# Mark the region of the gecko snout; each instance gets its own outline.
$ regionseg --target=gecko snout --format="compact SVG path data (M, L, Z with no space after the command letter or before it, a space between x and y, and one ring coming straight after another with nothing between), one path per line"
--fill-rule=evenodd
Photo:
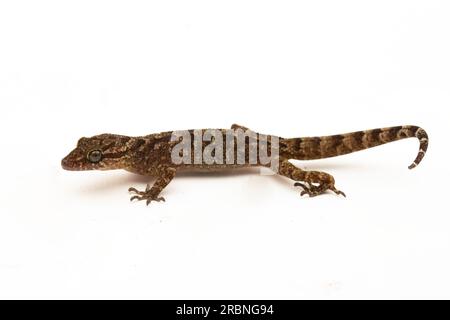
M71 170L72 169L72 165L71 167L69 160L67 158L63 158L61 161L61 165L63 169L67 170Z
M61 165L63 169L72 171L76 171L80 170L80 165L78 164L82 163L77 159L79 158L77 150L74 150L61 160Z

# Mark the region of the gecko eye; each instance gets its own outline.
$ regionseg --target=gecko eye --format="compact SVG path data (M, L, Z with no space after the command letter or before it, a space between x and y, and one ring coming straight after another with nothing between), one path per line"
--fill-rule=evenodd
M93 150L88 153L88 160L93 163L95 163L99 162L102 158L102 152L99 150Z

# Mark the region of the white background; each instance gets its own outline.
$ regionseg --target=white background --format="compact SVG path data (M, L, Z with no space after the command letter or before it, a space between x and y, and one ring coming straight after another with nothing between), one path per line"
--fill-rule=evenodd
M450 298L450 213L448 201L450 92L450 3L446 1L88 1L1 1L0 6L0 153L0 298L236 298L265 299L336 298ZM408 140L338 158L295 163L305 168L323 170L335 175L337 187L348 193L346 199L329 194L312 199L300 197L292 182L276 176L263 176L249 170L238 174L187 174L176 178L163 193L166 203L130 203L127 188L133 186L143 189L149 179L121 171L99 172L68 172L61 169L60 161L74 146L79 137L108 132L137 136L168 130L198 128L226 128L236 122L260 132L288 137L332 134L394 125L413 124L423 126L431 136L429 152L417 170L406 170L418 151L418 141Z

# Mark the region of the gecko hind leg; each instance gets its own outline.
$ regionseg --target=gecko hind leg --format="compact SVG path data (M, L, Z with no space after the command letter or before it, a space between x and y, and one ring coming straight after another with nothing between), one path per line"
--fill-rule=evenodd
M308 194L311 198L324 193L328 190L330 190L337 194L346 197L345 193L339 190L335 186L335 181L333 176L327 173L318 171L305 171L295 166L285 159L280 162L279 174L298 182L293 185L297 187L302 187L303 191L301 192L301 196ZM303 183L297 181L299 181L305 182Z

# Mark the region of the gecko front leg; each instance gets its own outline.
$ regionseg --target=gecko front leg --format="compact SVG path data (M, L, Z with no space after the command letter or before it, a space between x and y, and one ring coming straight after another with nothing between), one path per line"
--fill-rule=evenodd
M176 168L166 167L158 170L157 179L151 188L149 183L144 191L139 191L133 187L129 187L128 191L136 194L130 198L130 202L136 199L140 201L142 200L146 200L146 204L149 205L151 201L165 201L165 199L159 195L162 191L171 181L175 176L176 172Z

